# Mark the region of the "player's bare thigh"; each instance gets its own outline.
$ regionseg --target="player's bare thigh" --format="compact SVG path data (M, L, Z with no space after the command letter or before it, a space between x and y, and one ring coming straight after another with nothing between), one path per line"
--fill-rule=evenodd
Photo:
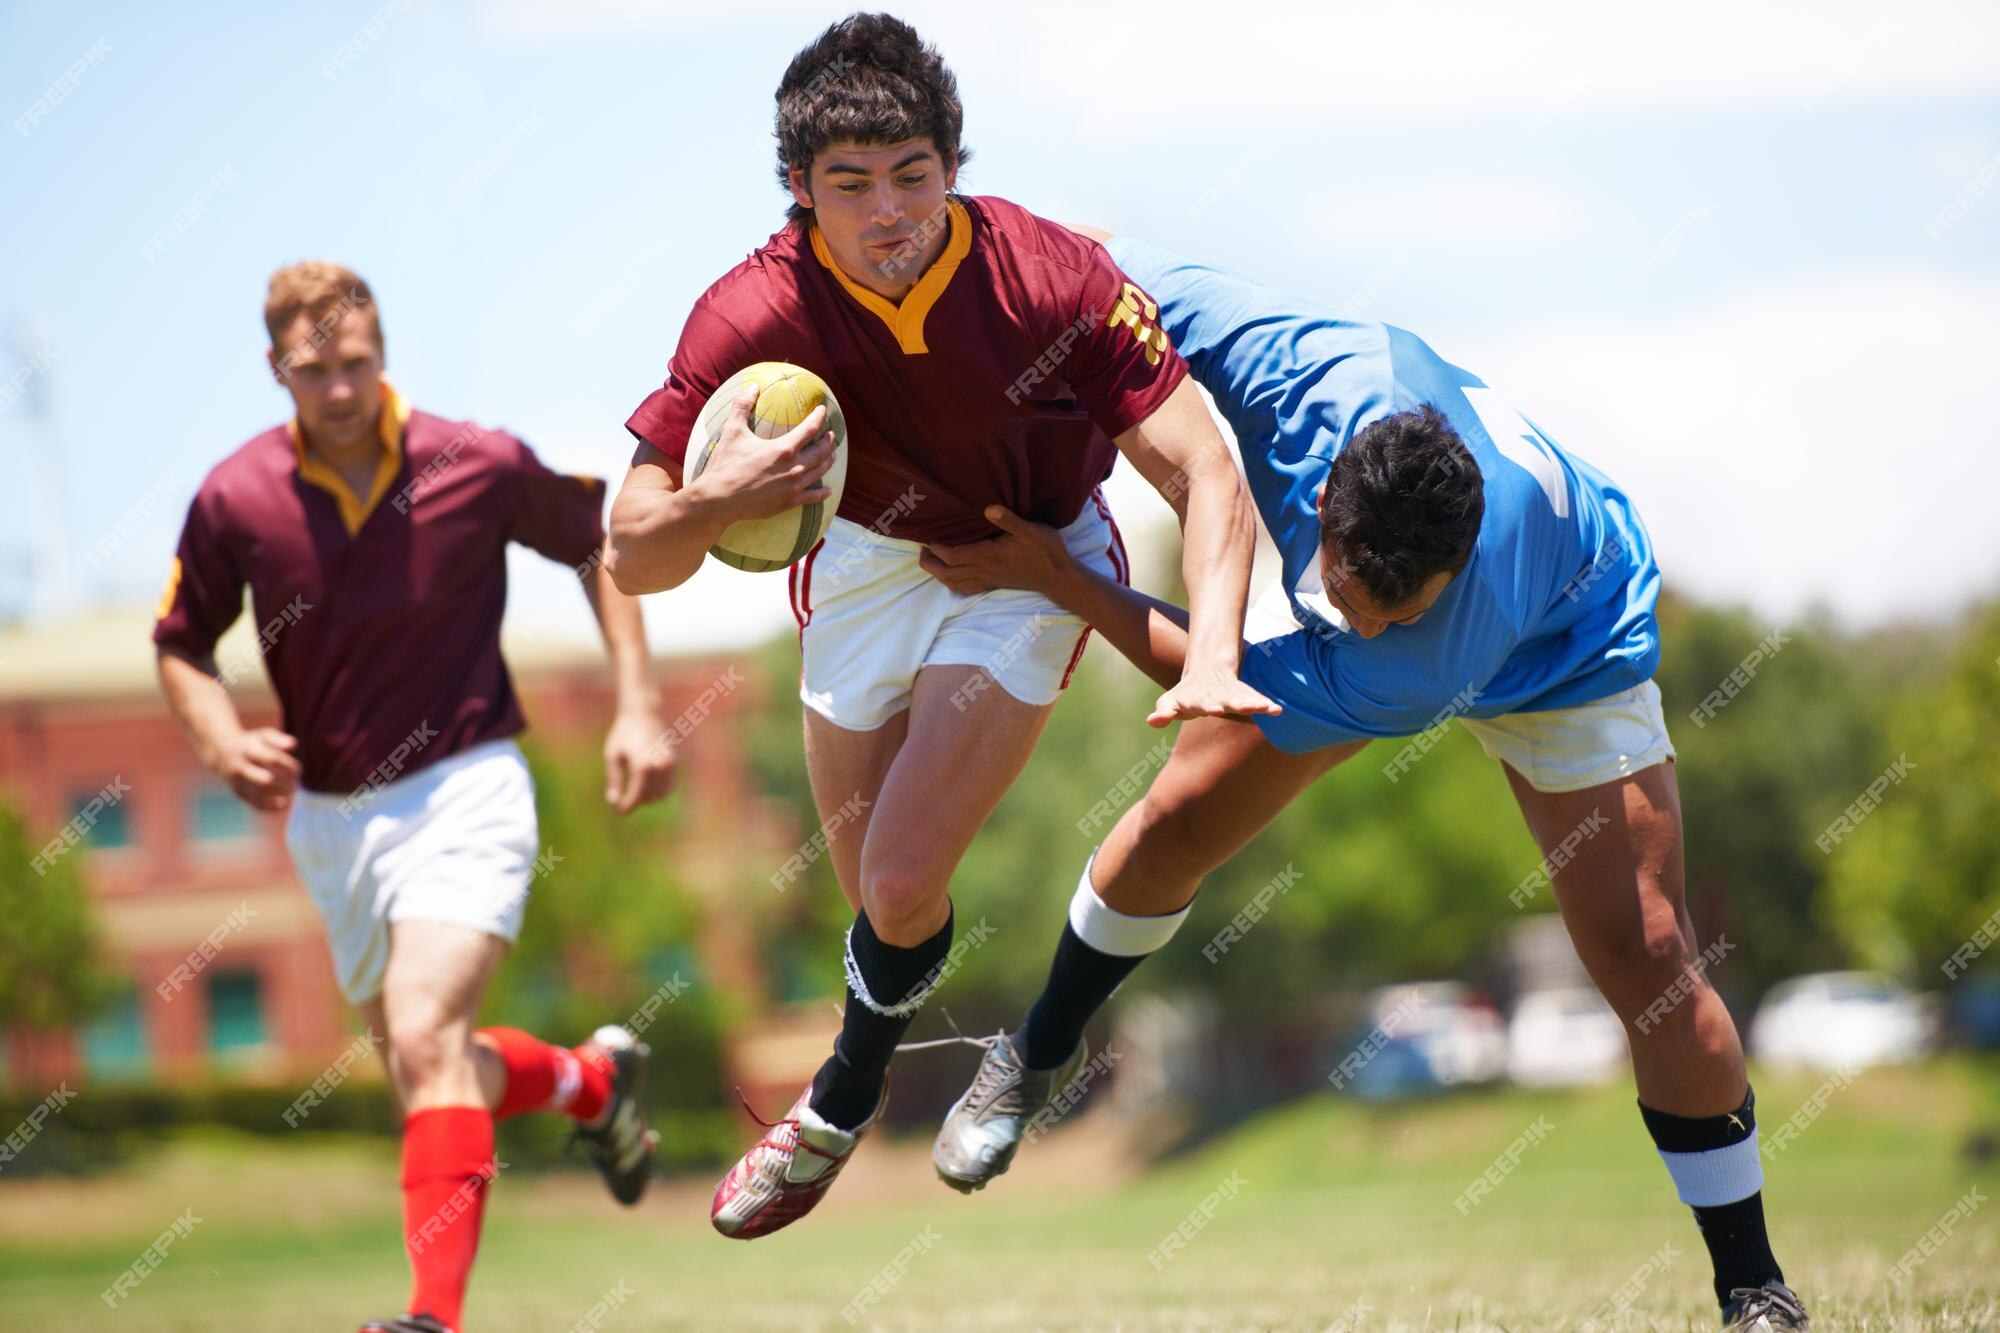
M1091 881L1106 905L1131 915L1157 915L1179 910L1191 900L1202 878L1240 850L1306 787L1337 764L1361 751L1366 740L1293 755L1274 747L1252 722L1210 717L1183 723L1170 757L1143 797L1123 814L1095 855Z
M955 664L924 667L916 677L905 740L892 761L873 810L863 849L860 876L863 900L877 934L888 943L907 947L923 941L943 925L951 876L970 843L1024 767L1054 706L1025 704L1002 689L965 689L983 669Z
M860 912L861 851L888 772L906 737L911 710L904 709L873 730L859 731L839 726L809 707L803 709L806 765L821 828L826 837L828 856L849 909Z
M1554 895L1582 962L1601 992L1626 1023L1632 1042L1640 1099L1649 1106L1689 1116L1723 1114L1740 1104L1745 1083L1740 1043L1725 1006L1701 974L1687 968L1696 956L1694 930L1685 905L1681 811L1674 763L1658 763L1628 777L1578 791L1557 793L1538 791L1511 765L1503 765L1529 828L1550 867ZM1655 1021L1644 1021L1650 1007L1678 995L1683 999L1654 1009Z
M1587 966L1610 991L1618 989L1630 965L1642 957L1644 941L1656 952L1684 961L1692 957L1693 929L1684 904L1680 805L1673 763L1659 763L1625 778L1575 791L1546 792L1535 789L1516 768L1501 764L1528 827L1544 857L1556 898Z

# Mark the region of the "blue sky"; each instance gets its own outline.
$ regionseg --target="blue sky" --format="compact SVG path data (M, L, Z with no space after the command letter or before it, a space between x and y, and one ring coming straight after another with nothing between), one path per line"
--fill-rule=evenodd
M1147 5L902 6L959 72L973 157L960 186L1158 240L1320 299L1414 329L1627 487L1652 526L1670 582L1700 596L1745 600L1779 623L1820 601L1856 625L1938 615L2000 587L2000 150L2000 11L1988 5L1685 5L1664 16L1582 4L1233 6ZM261 291L271 268L308 255L341 259L368 276L382 305L393 376L422 406L513 428L555 465L617 476L629 454L622 418L659 379L692 298L780 225L769 96L790 54L844 9L798 4L413 4L204 7L195 18L139 5L0 4L0 458L19 483L0 490L0 612L48 621L107 602L149 603L163 574L186 503L207 466L288 410L262 366ZM788 623L782 580L716 569L648 608L656 643L696 645L760 635ZM581 635L589 623L567 576L524 555L516 564L516 619ZM1124 481L1113 494L1130 527L1157 525L1166 509Z

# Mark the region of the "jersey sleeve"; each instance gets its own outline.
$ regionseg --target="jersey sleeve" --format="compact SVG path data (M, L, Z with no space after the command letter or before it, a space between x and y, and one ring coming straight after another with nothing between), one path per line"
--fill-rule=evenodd
M604 541L603 506L607 486L602 479L582 474L561 474L548 469L525 443L513 440L514 458L510 473L509 538L553 560L579 567L590 561Z
M1065 374L1079 402L1099 428L1113 439L1140 423L1160 407L1189 371L1160 322L1158 304L1123 272L1101 246L1091 245L1079 285L1076 320L1081 333Z
M1346 374L1369 345L1334 331L1334 313L1301 302L1226 269L1199 262L1166 248L1116 235L1105 246L1114 260L1162 302L1161 326L1244 444L1310 437L1314 407L1337 376L1345 417L1358 422L1391 409L1366 387L1378 377Z
M1255 719L1273 745L1296 754L1351 741L1414 735L1459 715L1477 715L1492 678L1508 661L1512 632L1489 611L1434 628L1442 633L1406 634L1393 644L1381 638L1364 642L1317 626L1247 646L1239 673L1244 682L1283 706L1282 715Z
M666 456L677 467L683 465L690 435L703 407L722 383L739 370L759 359L738 329L705 295L692 309L670 363L665 383L646 397L626 422L628 431Z
M197 660L209 658L220 638L243 611L245 581L229 546L226 519L219 497L210 484L205 484L192 501L158 606L152 636L153 642Z

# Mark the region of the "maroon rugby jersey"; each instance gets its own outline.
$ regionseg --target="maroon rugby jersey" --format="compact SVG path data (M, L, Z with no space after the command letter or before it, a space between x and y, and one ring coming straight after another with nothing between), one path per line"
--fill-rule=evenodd
M561 562L591 568L602 539L603 481L552 473L513 435L416 411L385 382L382 419L385 450L368 497L356 496L329 463L303 450L294 425L273 428L248 441L209 472L191 505L153 633L154 642L203 659L240 613L248 583L265 663L309 790L345 794L362 786L407 739L418 738L405 763L384 778L401 777L485 741L516 734L525 726L498 644L506 591L505 545L513 540ZM245 664L217 663L227 677Z
M947 247L897 307L840 273L817 230L786 227L700 297L686 323L665 384L646 398L627 422L629 430L680 466L699 410L724 380L752 362L779 360L799 365L825 378L843 409L849 433L849 466L839 516L898 538L954 544L995 535L982 510L996 502L1034 520L1061 527L1074 520L1116 460L1112 439L1150 416L1187 374L1158 325L1154 303L1126 279L1101 246L1000 198L952 198ZM914 486L920 501L899 501Z

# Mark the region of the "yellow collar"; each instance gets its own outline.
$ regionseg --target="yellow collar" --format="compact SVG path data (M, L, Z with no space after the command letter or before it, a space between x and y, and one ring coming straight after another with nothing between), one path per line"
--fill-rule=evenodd
M388 491L401 466L403 437L411 409L405 397L385 378L381 380L382 400L379 427L383 448L366 498L356 495L340 471L321 456L308 450L296 416L287 424L298 462L300 479L333 495L349 536L356 535Z
M816 224L812 227L810 237L814 255L856 302L880 317L895 336L904 354L920 354L928 351L924 335L925 318L950 282L959 264L971 252L972 230L968 212L953 198L946 201L950 234L943 252L898 305L854 281L837 266Z

